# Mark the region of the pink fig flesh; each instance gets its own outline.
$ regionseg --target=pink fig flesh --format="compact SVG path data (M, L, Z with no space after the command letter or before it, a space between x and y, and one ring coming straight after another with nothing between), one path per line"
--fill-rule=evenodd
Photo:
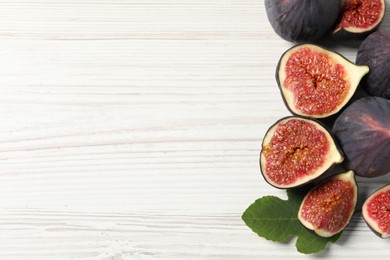
M383 238L390 238L390 183L388 185L382 188L375 192L367 199L363 205L362 210L362 214L364 219L371 229L377 234Z
M303 225L320 236L325 237L330 237L342 231L349 222L354 212L357 200L357 186L354 177L353 171L348 171L348 172L336 175L330 178L326 179L311 190L308 193L302 201L298 214L298 218Z

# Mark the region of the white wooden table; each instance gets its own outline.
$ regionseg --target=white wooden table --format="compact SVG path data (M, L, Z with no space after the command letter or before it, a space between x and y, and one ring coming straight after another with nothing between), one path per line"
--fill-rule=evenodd
M294 247L294 239L284 244L276 244L259 237L247 228L241 219L242 212L257 198L269 194L285 197L285 193L266 184L258 169L258 157L262 138L268 127L278 119L289 114L282 101L274 77L276 63L280 56L291 44L276 36L267 20L262 0L0 0L0 259L270 259L274 257L289 259L300 257ZM365 259L376 254L376 259L389 259L390 241L377 238L359 217L354 217L341 239L319 255L305 258L331 257L344 259L348 256ZM375 189L390 181L390 176L361 182L362 189ZM356 48L340 45L332 47L354 61ZM390 26L390 11L383 26Z

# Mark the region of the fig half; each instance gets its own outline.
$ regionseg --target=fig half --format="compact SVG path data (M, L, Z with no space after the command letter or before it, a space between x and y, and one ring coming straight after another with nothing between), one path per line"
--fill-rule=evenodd
M348 172L336 175L330 178L324 180L311 190L308 193L304 198L298 212L298 218L305 227L313 231L320 236L325 237L330 237L342 231L348 224L355 210L358 192L353 170Z
M370 228L378 235L382 238L390 238L390 183L375 192L367 198L362 207L362 214L364 219Z
M363 80L363 86L368 94L375 96L379 96L384 97L390 99L390 32L390 28L386 28L384 29L380 29L373 33L368 36L360 45L357 54L356 63L369 66L371 72Z
M318 177L335 164L343 162L343 156L336 145L332 136L320 123L314 120L292 116L283 118L274 124L267 132L263 140L260 158L260 165L261 171L266 181L273 186L280 188L290 188L299 186L312 180Z
M337 38L351 39L356 38L362 38L366 36L378 28L382 21L385 13L385 0L344 0L341 15L337 24L332 34Z
M265 7L268 19L275 32L282 38L289 41L298 42L311 42L320 38L328 33L338 18L341 8L340 0L265 0Z
M341 110L353 96L362 77L369 72L368 66L363 65L359 66L351 62L342 56L334 52L312 44L303 44L292 47L283 54L278 64L276 72L276 79L281 91L282 96L289 110L294 114L308 117L319 118L324 118L335 114Z
M354 102L343 111L336 120L333 127L333 132L340 145L344 152L346 158L345 163L347 168L354 170L357 175L365 177L375 177L384 175L390 172L390 100L379 97L365 97Z

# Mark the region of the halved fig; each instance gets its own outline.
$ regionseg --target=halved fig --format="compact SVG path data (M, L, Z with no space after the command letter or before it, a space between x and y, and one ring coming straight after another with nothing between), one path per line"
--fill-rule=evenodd
M361 38L366 36L370 33L377 29L382 21L385 13L385 0L344 0L341 15L337 24L332 34L337 38L343 38L347 39L351 38Z
M358 194L357 185L355 180L353 171L347 171L349 172L339 174L324 180L315 187L309 191L302 201L298 214L298 218L305 227L313 231L320 236L325 237L330 237L342 231L348 224L355 210Z
M367 37L360 45L357 54L356 63L369 66L371 72L363 79L362 84L368 94L375 96L379 96L384 97L390 99L390 36L390 28L381 28L375 32L374 32Z
M335 164L343 162L343 156L336 145L333 138L327 129L323 127L320 123L314 120L294 116L290 116L281 119L272 126L267 132L263 140L260 158L260 165L261 171L266 181L273 186L280 188L290 188L299 186L312 180L318 177Z
M282 38L289 41L300 42L305 42L317 40L329 32L338 19L341 8L340 0L270 0L265 0L265 7L268 19L270 22L275 32Z
M282 56L277 67L276 74L276 78L284 100L289 110L294 114L308 117L319 118L324 118L335 114L341 110L353 96L362 77L369 72L368 66L363 65L359 66L351 62L342 56L334 52L312 44L301 44L293 47L285 52Z
M354 102L350 105L339 115L334 124L333 129L334 134L344 152L346 159L345 164L347 168L353 170L358 175L364 177L378 177L390 173L390 100L380 97L365 97Z
M375 192L368 198L366 200L363 205L362 210L362 214L364 219L370 228L378 235L382 238L390 238L390 183Z

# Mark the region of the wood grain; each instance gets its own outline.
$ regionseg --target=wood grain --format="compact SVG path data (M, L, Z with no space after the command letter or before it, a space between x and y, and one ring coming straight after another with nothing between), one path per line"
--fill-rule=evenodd
M300 256L294 248L293 240L284 244L274 244L256 236L241 221L241 213L257 198L267 194L285 196L284 192L268 186L258 171L258 155L263 135L269 126L278 119L289 114L280 98L274 77L275 66L280 56L291 44L280 39L269 26L261 0L206 1L180 0L18 0L12 1L0 0L0 121L0 230L0 259L231 259L296 258ZM319 256L366 258L373 255L384 258L390 254L389 241L380 240L371 233L360 217L356 216L341 240ZM390 181L389 176L371 180L359 180L362 192L368 192ZM340 45L333 48L354 61L356 53L355 46ZM388 17L383 26L389 26Z

